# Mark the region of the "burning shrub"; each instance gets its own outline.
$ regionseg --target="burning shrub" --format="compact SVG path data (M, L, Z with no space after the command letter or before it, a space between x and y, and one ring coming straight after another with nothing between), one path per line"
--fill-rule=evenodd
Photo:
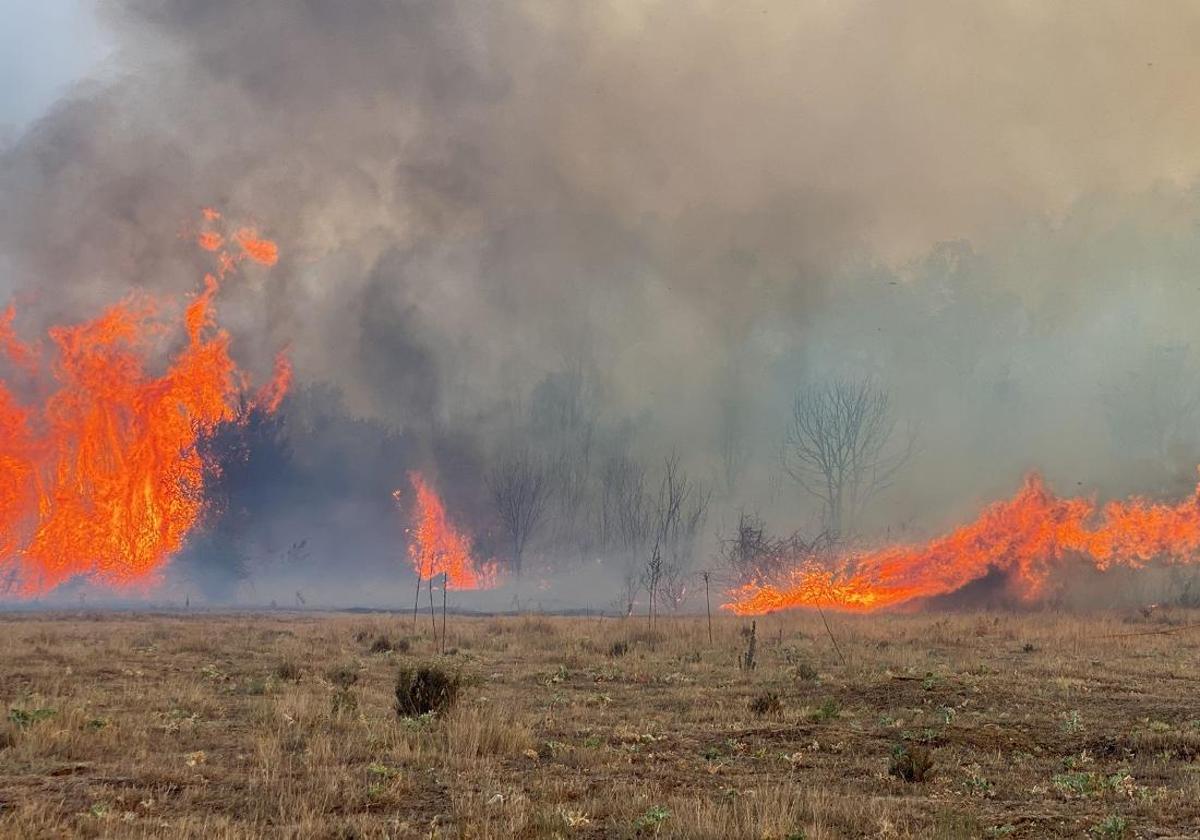
M893 749L888 771L890 775L895 776L908 783L921 783L927 780L931 775L934 763L931 752L928 748L918 745L907 744L897 746Z
M461 673L451 671L435 663L422 663L414 665L405 665L400 668L395 689L397 714L405 719L431 713L439 714L453 706L466 682Z
M776 714L780 712L782 708L781 699L777 693L768 691L751 698L749 702L749 710L757 717L763 717L770 714Z

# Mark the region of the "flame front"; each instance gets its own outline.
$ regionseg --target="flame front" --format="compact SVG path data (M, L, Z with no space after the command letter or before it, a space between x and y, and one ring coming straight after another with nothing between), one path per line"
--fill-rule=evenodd
M207 468L196 443L220 424L233 421L247 380L229 355L230 336L215 325L214 299L225 276L246 258L270 266L277 258L276 247L247 228L234 238L230 251L219 231L210 228L197 236L200 246L217 254L218 269L204 278L204 288L186 307L178 324L160 316L160 302L136 296L112 306L92 321L49 329L54 358L48 366L41 365L38 353L15 338L11 307L0 320L0 346L23 392L46 395L39 403L23 404L8 381L0 380L0 590L31 598L80 575L107 586L144 588L153 584L172 555L179 551L203 513ZM169 340L175 326L186 338L160 376L146 371L157 341ZM277 405L289 380L279 371L262 398L266 409ZM206 224L215 226L220 215L206 210Z
M754 582L731 591L732 601L723 607L742 616L795 607L828 606L865 613L919 599L951 593L997 569L1005 573L1015 594L1024 601L1034 601L1044 593L1052 570L1075 557L1090 562L1100 571L1116 566L1139 568L1155 560L1169 565L1194 563L1200 550L1200 485L1191 496L1175 505L1156 503L1137 497L1100 506L1085 498L1058 498L1047 489L1039 475L1032 474L1013 498L988 506L974 522L921 546L894 546L843 557L831 571L814 563L798 565L780 582Z
M408 552L414 569L421 579L428 579L445 574L448 585L456 589L473 589L490 588L496 584L496 570L493 563L477 564L473 559L470 539L454 528L448 519L443 502L417 471L408 475L415 494ZM402 494L397 490L393 495L399 503Z

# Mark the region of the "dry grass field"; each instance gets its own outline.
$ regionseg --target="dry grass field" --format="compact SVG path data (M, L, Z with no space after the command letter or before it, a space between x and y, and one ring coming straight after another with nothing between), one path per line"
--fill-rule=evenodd
M401 719L395 711L395 674L404 663L435 658L427 619L415 631L404 615L0 615L0 835L7 837L171 837L756 838L1195 837L1200 832L1200 633L1181 629L1200 615L971 614L830 618L844 663L816 614L787 614L757 620L755 670L739 669L750 621L721 617L710 646L704 618L663 619L653 637L642 620L524 617L452 618L444 663L470 680L453 709L441 715Z

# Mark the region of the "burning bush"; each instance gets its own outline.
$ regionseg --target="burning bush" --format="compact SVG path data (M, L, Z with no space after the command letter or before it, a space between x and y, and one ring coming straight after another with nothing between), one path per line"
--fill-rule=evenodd
M455 704L466 681L460 672L453 672L435 663L421 663L403 666L399 669L395 691L397 715L404 718L418 717L430 713L440 714Z

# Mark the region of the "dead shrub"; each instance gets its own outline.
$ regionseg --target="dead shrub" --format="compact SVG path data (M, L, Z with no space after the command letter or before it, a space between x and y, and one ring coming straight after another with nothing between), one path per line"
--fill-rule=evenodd
M931 751L927 747L910 744L894 746L888 770L889 774L910 783L922 783L931 777L934 763Z
M751 698L748 705L751 712L757 717L763 717L769 715L778 714L782 708L782 704L781 699L777 693L768 691L755 696Z
M357 669L352 666L344 665L330 669L326 675L329 682L339 689L346 690L357 683L359 676Z
M628 652L629 646L627 642L623 641L614 641L610 647L607 655L612 658L617 658L625 656Z
M466 681L460 672L450 670L436 663L427 662L403 666L399 669L395 690L397 714L401 717L417 717L430 713L439 714L454 706Z
M299 682L302 675L301 667L294 661L290 659L283 659L277 663L274 670L274 674L279 680L294 682Z
M373 654L391 653L395 648L390 640L386 635L381 635L376 637L369 647L369 652Z

